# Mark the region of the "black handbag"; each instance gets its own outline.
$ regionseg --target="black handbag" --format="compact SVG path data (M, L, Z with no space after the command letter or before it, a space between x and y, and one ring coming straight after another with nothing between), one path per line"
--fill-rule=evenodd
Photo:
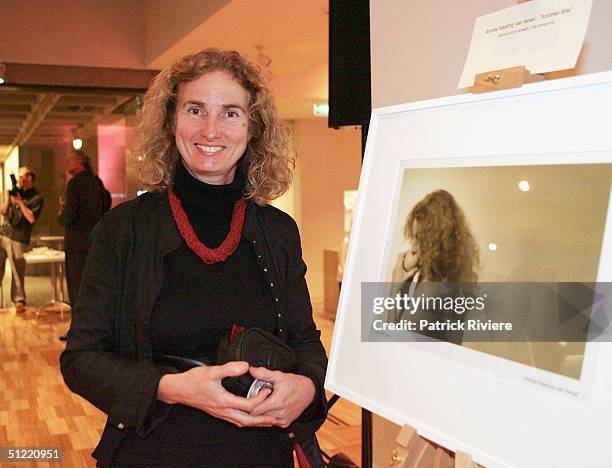
M221 340L218 350L217 363L221 365L227 362L234 361L247 361L251 366L260 367L265 367L271 370L276 370L286 372L294 371L297 365L297 360L295 354L291 348L281 340L273 334L265 330L254 327L232 333Z
M220 341L217 358L218 365L233 361L245 361L255 367L264 367L270 370L286 372L293 372L297 366L297 359L293 350L273 334L265 330L256 327L244 329L240 327L234 326L229 334ZM227 377L222 380L222 385L229 391L235 394L247 397L255 396L262 388L272 388L271 384L253 378L249 372L239 377Z
M198 366L205 366L220 365L233 361L246 361L252 366L261 367L284 372L293 372L297 366L297 359L293 350L273 334L262 329L254 327L245 329L240 327L234 326L229 334L220 339L216 361L207 357L188 358L160 353L154 353L154 363L171 372L183 372ZM234 394L248 398L256 395L263 388L272 388L271 384L255 379L248 372L238 377L226 377L221 381L224 388Z

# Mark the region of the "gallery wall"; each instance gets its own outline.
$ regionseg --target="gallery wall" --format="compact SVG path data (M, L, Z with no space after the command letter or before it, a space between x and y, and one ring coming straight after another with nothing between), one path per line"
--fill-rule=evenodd
M372 97L373 108L463 93L456 88L468 51L475 18L517 4L516 0L474 0L458 2L443 0L387 0L371 3L370 9L371 37ZM608 0L593 0L592 12L584 47L578 65L578 74L599 72L612 69L612 54L609 46L612 42L612 30L609 26L609 20L612 16L612 3Z
M303 256L308 267L307 280L313 303L323 304L323 249L339 249L343 238L343 194L345 190L357 189L361 167L361 130L349 126L338 130L327 128L327 119L300 119L293 123L295 144L297 152L296 177L294 181L295 189L295 208L294 215L299 226L302 240Z
M15 146L7 158L5 159L3 167L2 194L4 194L5 190L4 188L5 186L7 191L12 186L12 182L10 178L11 172L17 176L19 167L19 148Z

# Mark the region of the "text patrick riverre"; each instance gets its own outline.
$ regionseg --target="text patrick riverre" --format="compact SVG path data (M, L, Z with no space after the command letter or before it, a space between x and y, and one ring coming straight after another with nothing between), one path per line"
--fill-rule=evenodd
M412 315L420 311L453 311L460 317L456 320L445 319L447 320L405 319L388 323L381 319L374 320L372 326L377 331L500 331L512 331L512 322L497 322L490 320L471 319L465 320L461 317L465 312L474 311L482 311L485 307L486 294L476 297L465 296L451 297L429 297L422 294L418 296L410 296L406 294L397 293L394 297L374 297L372 304L372 311L375 315L379 315L386 311L405 311Z
M484 321L478 319L456 320L433 321L422 319L416 321L403 319L398 322L387 323L380 319L373 321L373 328L377 331L471 331L512 331L512 323L508 322L495 322L490 320Z

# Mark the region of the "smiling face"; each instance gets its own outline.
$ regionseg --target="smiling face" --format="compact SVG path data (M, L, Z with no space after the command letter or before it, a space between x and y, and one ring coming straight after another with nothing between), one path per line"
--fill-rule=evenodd
M234 179L237 163L245 152L248 141L248 121L249 93L226 71L213 71L203 75L196 80L180 84L178 90L175 126L175 141L185 167L195 178L206 183L218 185L231 183Z

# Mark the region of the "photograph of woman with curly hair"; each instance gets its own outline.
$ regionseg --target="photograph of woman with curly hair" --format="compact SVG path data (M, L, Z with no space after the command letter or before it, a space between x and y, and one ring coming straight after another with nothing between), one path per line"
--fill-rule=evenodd
M401 285L399 292L413 297L422 294L428 297L452 297L458 294L465 294L467 291L456 288L469 286L456 283L475 283L478 277L479 257L478 246L467 222L465 215L451 194L444 190L436 190L427 195L412 208L404 225L403 235L406 241L401 249L393 270L393 282ZM432 321L458 318L454 312L450 311L451 316L447 316L441 311L421 311L417 317ZM444 332L427 335L443 340L457 343L461 342L461 333ZM407 311L402 310L400 314L396 314L395 321L401 320Z
M579 378L584 354L583 341L537 341L537 330L548 330L557 323L559 303L555 294L541 294L527 307L501 307L500 298L517 293L519 284L590 283L597 282L609 206L612 169L606 164L563 164L557 165L412 168L404 170L397 201L395 221L390 234L387 262L392 296L398 293L412 297L476 297L493 290L492 308L449 315L426 315L431 311L419 309L414 315L404 309L388 311L388 321L397 323L402 319L439 321L448 319L465 321L471 319L512 321L515 326L511 340L501 340L490 334L467 330L464 334L422 333L477 351L573 378Z
M297 225L290 216L268 204L289 189L294 162L287 129L278 116L272 96L259 68L234 51L207 49L181 58L158 74L146 94L141 116L138 151L142 158L141 179L149 192L108 212L92 233L92 243L61 362L61 371L69 388L109 414L101 441L93 454L100 466L292 466L294 442L311 449L313 467L318 465L314 434L327 415L324 385L327 357L313 319ZM243 360L214 364L222 338L253 326L272 334L293 350L297 363L291 373L253 366ZM247 375L272 384L249 399L226 390L224 379ZM212 364L179 371L159 365L155 357L163 355L184 361L209 357Z
M464 213L450 193L444 190L437 190L430 193L416 204L408 216L404 226L404 235L410 246L399 266L398 276L393 280L404 281L417 274L420 280L434 282L477 282L479 261L478 247L475 239L471 232Z

